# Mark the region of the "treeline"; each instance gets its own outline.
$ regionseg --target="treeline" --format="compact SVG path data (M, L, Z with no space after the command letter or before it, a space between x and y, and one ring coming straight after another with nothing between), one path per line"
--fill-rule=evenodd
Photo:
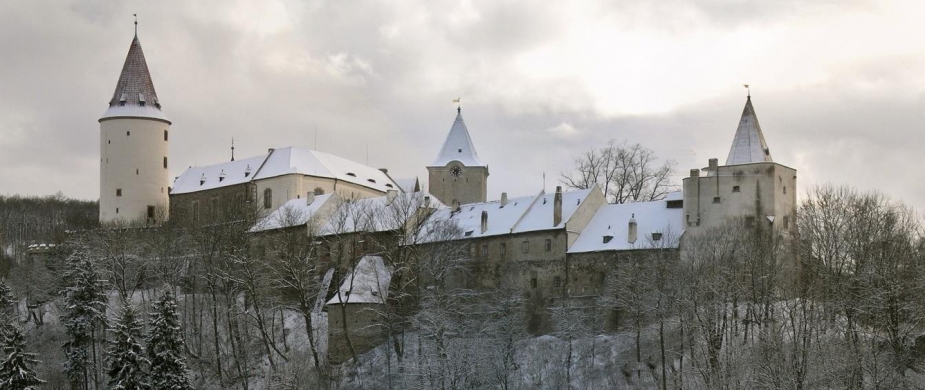
M65 233L71 231L92 229L98 226L98 202L66 198L59 193L51 196L37 197L21 196L17 195L9 196L0 195L0 245L4 250L0 252L0 257L9 254L17 254L27 245L38 243L59 243L64 241Z

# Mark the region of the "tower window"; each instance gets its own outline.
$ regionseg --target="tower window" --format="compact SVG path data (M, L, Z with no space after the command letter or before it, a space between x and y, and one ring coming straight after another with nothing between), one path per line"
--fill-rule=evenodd
M116 214L120 213L119 212L119 208L116 208Z
M269 188L265 189L263 196L264 198L264 208L269 210L272 206L272 189Z
M166 130L164 130L164 141L168 141L168 131Z
M163 157L163 165L164 169L167 169L168 165L167 157L165 157L167 156Z
M462 151L462 149L458 149L458 152L461 153Z
M554 287L560 287L561 285L561 279L559 276L555 276L553 281Z
M130 136L130 131L127 131L126 134L128 136Z
M502 256L506 254L506 243L501 243L500 245L500 249L499 251Z
M732 191L732 192L736 193L740 192L740 186L733 186Z
M528 253L529 251L529 241L523 241L522 244L522 253Z
M546 252L550 252L552 248L552 240L550 239L546 239L545 242L545 250Z
M155 206L148 205L147 208L147 218L152 219L156 218L155 217Z
M139 171L140 173L139 169L136 168L136 175L139 175Z
M121 197L122 195L122 189L120 188L118 189L116 189L116 195L117 197Z
M111 144L111 140L107 140L107 144Z
M787 189L785 185L783 188L783 194L786 194L787 193Z
M720 197L714 197L712 202L716 204L721 203L721 201Z

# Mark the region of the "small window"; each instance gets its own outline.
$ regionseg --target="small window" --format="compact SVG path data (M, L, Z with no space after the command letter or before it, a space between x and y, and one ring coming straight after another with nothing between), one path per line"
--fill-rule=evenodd
M168 130L164 130L164 141L168 141Z
M120 213L119 212L119 208L116 208L116 214Z
M652 240L655 241L659 241L662 237L662 233L658 232L654 232L656 233L652 233Z
M139 169L136 168L136 175L139 175Z
M388 183L384 185L388 188L393 188L395 187L391 184L388 184Z
M168 165L167 157L165 157L167 156L163 157L163 168L166 169L167 169Z
M529 241L523 241L522 244L522 253L528 253L529 251Z
M116 195L117 197L121 197L122 195L122 189L120 188L121 189L116 189Z
M605 236L603 236L603 243L609 243L613 238L613 236L607 235Z
M111 144L111 140L107 140L107 144Z
M531 278L530 282L531 288L537 288L537 278Z
M499 252L502 256L506 254L506 243L501 243L500 245Z
M313 191L314 195L319 196L317 195L322 195L326 192L320 187L316 187Z
M474 231L472 230L468 231L467 231L463 234L467 237L471 236Z
M783 218L783 222L782 222L784 230L789 228L789 223L790 219L789 215L785 215Z
M128 136L130 136L130 131L127 131L126 134Z
M353 172L349 172L346 174L347 176L356 177L356 174L352 173Z
M545 242L545 251L547 252L551 252L552 248L552 240L550 239L546 239Z
M714 197L713 199L713 203L716 204L722 203L721 202L721 201L720 197Z
M376 184L375 183L377 182L373 179L367 179L368 182Z
M458 149L458 152L461 153L462 151L462 149Z
M785 185L783 188L783 194L787 194L787 188Z
M740 186L733 186L732 191L732 192L736 193L740 192Z
M555 276L557 277L554 277L553 282L554 287L561 287L561 279L559 276Z
M483 257L487 257L489 252L489 247L487 243L481 245L481 254Z
M747 228L751 228L754 227L755 223L755 217L753 216L746 216L745 220L745 224Z
M264 208L269 210L272 206L272 189L268 188L264 190L263 198L264 196Z
M154 219L155 217L155 206L148 205L147 208L147 218L150 219Z

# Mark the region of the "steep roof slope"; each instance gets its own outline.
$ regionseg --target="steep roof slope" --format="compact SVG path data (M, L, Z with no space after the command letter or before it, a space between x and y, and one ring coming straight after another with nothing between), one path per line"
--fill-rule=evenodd
M274 150L267 159L264 165L255 176L255 180L295 173L319 177L333 178L371 188L383 192L393 189L401 191L400 186L393 181L388 175L381 171L356 162L327 153L296 147L288 147Z
M181 194L229 186L248 182L253 180L255 174L268 155L264 154L258 156L207 166L190 167L175 179L172 189L170 194Z
M444 166L453 161L458 161L466 166L485 166L479 159L476 151L466 126L461 115L461 110L458 108L458 113L440 152L431 166Z
M749 95L725 165L731 165L773 161L757 118L756 114Z
M121 117L140 117L160 120L171 123L161 110L161 104L157 96L140 42L136 34L133 39L108 108L100 120Z
M606 205L600 208L567 253L572 253L621 250L648 249L653 247L677 248L678 239L683 231L683 208L667 208L667 201L676 199L680 197L680 191L677 195L670 195L664 200L645 202ZM634 244L628 242L629 222L632 217L637 223L637 240ZM661 233L660 240L655 240L651 233Z

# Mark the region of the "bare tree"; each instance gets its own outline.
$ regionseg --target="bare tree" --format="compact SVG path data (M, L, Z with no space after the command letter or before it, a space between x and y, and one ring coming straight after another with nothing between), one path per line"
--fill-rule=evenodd
M574 172L562 172L559 181L570 188L583 189L593 188L596 184L602 189L608 202L620 204L624 203L659 200L676 187L670 182L670 176L676 164L674 160L668 160L659 166L653 151L638 144L629 145L625 142L620 145L611 140L607 145L598 149L591 149L582 156L575 159Z

